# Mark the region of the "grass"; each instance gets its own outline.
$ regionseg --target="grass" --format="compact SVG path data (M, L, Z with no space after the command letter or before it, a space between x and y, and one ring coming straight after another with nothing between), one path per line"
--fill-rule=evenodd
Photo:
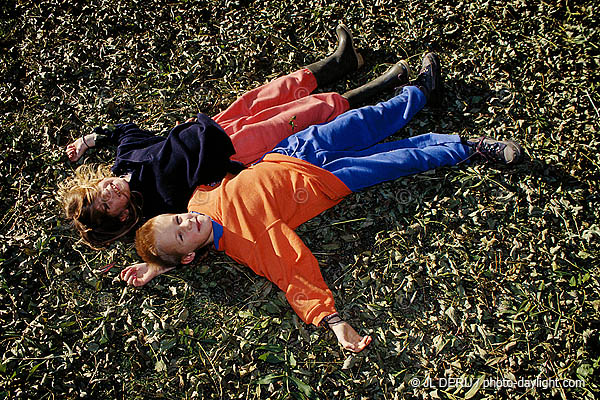
M69 2L54 0L41 2L8 1L0 7L1 136L0 179L0 313L3 329L0 335L0 398L125 398L272 398L367 399L432 398L593 399L600 383L599 184L598 18L594 2L471 2L341 1L300 4L284 1ZM199 111L213 116L246 90L321 58L333 49L337 22L349 25L366 60L365 67L329 89L342 92L372 79L402 57L416 70L425 51L434 50L441 54L447 89L442 110L423 110L397 138L432 131L515 139L525 144L528 161L511 169L479 165L440 170L387 183L357 194L297 230L317 256L343 316L375 339L369 350L354 356L341 350L330 332L302 324L275 286L222 256L214 255L197 265L163 276L141 289L128 288L117 278L120 268L138 260L131 243L123 241L97 253L82 245L61 215L55 189L74 169L63 153L67 143L98 125L134 120L144 128L162 132ZM112 148L87 153L82 162L112 162ZM105 273L98 272L112 261L118 266ZM578 387L551 387L558 381Z

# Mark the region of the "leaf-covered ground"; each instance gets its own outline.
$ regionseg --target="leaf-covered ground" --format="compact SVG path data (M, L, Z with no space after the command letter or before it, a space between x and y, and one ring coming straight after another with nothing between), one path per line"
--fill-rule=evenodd
M597 1L528 2L519 0L462 2L369 0L345 1L234 1L48 0L40 2L6 0L0 6L1 142L0 171L0 317L0 399L288 398L357 399L435 398L592 399L600 386L599 179L599 22ZM448 86L442 110L423 110L397 138L431 131L518 139L526 146L528 161L512 169L476 165L441 170L391 182L349 197L340 205L302 226L298 231L317 256L343 316L375 339L368 350L354 357L340 350L331 332L301 324L277 289L225 257L215 255L198 265L161 277L140 289L127 288L118 278L119 268L138 260L131 243L123 242L97 253L82 245L62 217L56 196L57 187L74 169L64 155L64 145L100 124L133 121L150 130L163 131L200 111L213 116L248 89L321 58L335 47L334 27L341 21L350 27L366 60L365 67L330 89L343 91L372 79L403 57L417 70L424 52L435 49L441 56ZM112 162L112 148L87 153L82 162ZM105 273L98 272L112 261L118 266Z

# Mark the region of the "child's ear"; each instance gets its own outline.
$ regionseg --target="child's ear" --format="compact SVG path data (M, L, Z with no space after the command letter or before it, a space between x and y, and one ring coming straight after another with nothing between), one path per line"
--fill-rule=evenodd
M192 252L182 257L181 262L181 264L188 264L192 262L194 260L195 256L195 252Z
M129 216L129 211L127 208L120 213L119 218L120 222L125 222Z

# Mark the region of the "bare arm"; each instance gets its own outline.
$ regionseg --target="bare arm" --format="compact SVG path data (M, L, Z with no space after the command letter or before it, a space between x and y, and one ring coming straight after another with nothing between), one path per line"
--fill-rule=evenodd
M122 270L120 274L120 278L129 284L137 287L144 285L157 276L173 269L175 267L170 267L168 268L153 264L139 263L127 267Z
M371 336L362 336L356 332L356 330L349 324L345 321L341 319L337 313L336 313L325 318L329 321L324 323L334 332L338 341L343 347L345 349L357 353L362 351L370 344L372 340Z
M71 162L77 162L89 148L95 147L96 143L96 133L92 133L83 136L66 146L66 152L68 157Z

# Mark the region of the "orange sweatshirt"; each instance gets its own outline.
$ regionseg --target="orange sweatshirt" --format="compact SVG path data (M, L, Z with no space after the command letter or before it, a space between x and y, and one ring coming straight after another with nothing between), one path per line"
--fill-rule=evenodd
M304 161L280 154L269 153L261 161L236 175L227 175L217 187L198 186L188 205L188 210L206 214L223 227L223 234L219 240L217 250L223 251L237 262L249 266L256 274L266 277L284 291L289 303L304 322L319 325L322 318L335 312L333 296L323 279L315 257L293 230L298 226L338 203L351 192L347 186L330 172Z

